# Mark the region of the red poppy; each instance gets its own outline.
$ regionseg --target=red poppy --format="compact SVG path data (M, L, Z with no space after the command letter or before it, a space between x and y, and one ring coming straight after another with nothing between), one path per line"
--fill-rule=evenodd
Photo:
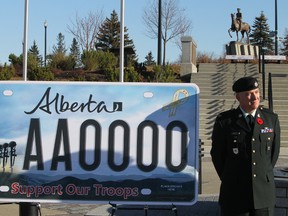
M257 118L256 120L259 125L262 125L264 123L262 119L261 118Z

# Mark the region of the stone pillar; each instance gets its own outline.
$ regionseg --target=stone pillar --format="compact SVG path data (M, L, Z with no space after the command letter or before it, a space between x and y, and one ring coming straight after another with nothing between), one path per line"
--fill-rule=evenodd
M256 47L252 45L248 44L242 44L241 42L233 41L232 41L228 44L226 44L226 59L235 60L241 60L239 61L247 60L251 60L256 59L259 52L257 45Z
M255 53L254 46L253 46L249 44L248 47L248 55L255 56L256 56Z
M242 44L241 46L240 44L241 55L249 55L248 50L248 46L244 44Z
M197 46L195 42L193 41L192 37L188 36L184 36L181 38L182 46L182 57L180 73L181 76L189 75L192 73L197 73L196 60L196 50Z
M241 55L241 43L235 41L231 41L229 45L229 55Z
M254 46L254 52L255 56L259 56L259 47L258 46Z

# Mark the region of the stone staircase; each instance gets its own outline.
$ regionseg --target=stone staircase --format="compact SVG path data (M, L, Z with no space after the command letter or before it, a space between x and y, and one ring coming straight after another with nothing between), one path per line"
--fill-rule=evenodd
M198 73L193 73L191 77L191 82L197 84L200 89L200 96L199 137L204 143L204 153L209 154L211 146L211 139L212 131L215 119L219 113L232 108L235 108L239 105L232 90L232 84L239 78L245 76L252 76L257 78L260 84L261 92L261 96L263 91L262 84L262 74L259 73L258 64L234 63L229 64L213 63L202 63L204 64L199 64ZM288 64L266 64L265 67L266 76L265 81L265 101L262 97L262 105L268 108L268 73L270 72L276 76L272 75L273 97L273 109L279 116L281 128L281 146L288 149Z
M287 147L288 147L288 65L283 65L279 64L273 65L272 64L266 66L266 70L267 74L271 73L272 77L273 101L273 111L277 113L279 117L281 128L281 145ZM267 84L268 84L268 74L265 79ZM266 84L266 89L268 88Z

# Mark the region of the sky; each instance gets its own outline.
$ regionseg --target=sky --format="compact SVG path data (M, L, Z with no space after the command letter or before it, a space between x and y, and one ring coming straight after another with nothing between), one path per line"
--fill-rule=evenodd
M227 44L232 40L236 40L235 32L232 34L233 38L229 37L228 33L231 23L230 13L237 13L237 8L241 9L244 23L245 21L252 26L255 20L263 11L271 31L275 31L275 0L203 0L199 1L193 0L177 0L180 9L185 9L185 15L191 22L192 29L185 35L191 36L197 45L197 52L205 53L214 57L223 56L225 49L225 44ZM29 0L28 17L28 50L32 45L34 40L35 41L42 56L44 56L44 23L46 20L48 24L47 31L47 54L51 53L57 42L57 37L59 33L63 33L65 40L66 48L70 48L73 36L68 30L67 26L75 22L76 14L82 18L87 17L89 12L96 13L103 10L104 18L109 17L114 9L117 12L120 20L121 10L121 0ZM18 56L22 53L22 45L24 34L24 12L25 0L1 0L0 15L0 24L1 28L0 41L0 66L8 61L8 56L12 53ZM140 62L145 61L145 56L151 51L155 60L157 60L157 39L152 39L147 36L143 18L144 9L150 6L154 0L124 0L124 23L128 31L129 36L133 41L136 49L136 53ZM278 37L284 37L285 31L288 27L288 0L277 0L278 6ZM180 47L169 41L166 54L167 56L166 60L171 63L179 60L181 53Z

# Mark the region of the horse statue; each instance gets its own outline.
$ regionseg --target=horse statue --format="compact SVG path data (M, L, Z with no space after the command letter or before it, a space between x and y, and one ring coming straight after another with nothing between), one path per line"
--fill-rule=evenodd
M236 31L237 40L238 42L238 32L241 32L242 36L241 41L242 41L244 37L244 33L246 33L247 38L248 42L248 44L250 43L249 38L249 34L251 30L250 25L248 23L244 22L239 23L235 18L235 16L232 12L231 15L232 22L231 27L228 31L229 34L232 39L231 31L234 32Z

